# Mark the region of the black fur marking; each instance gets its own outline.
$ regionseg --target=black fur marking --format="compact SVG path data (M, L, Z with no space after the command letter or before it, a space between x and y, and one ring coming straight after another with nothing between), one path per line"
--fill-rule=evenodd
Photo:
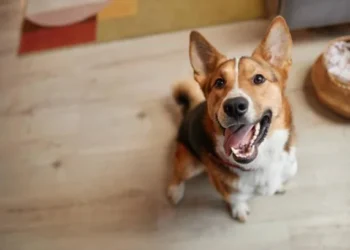
M189 149L191 153L195 156L201 161L201 152L205 151L214 155L216 155L214 148L214 144L212 140L207 133L203 124L205 115L207 111L206 106L207 108L207 103L204 101L186 114L179 129L177 139Z
M184 116L188 111L190 106L190 102L189 97L186 93L182 93L180 92L176 97L176 99L175 97L177 103L181 106L182 106L182 112Z

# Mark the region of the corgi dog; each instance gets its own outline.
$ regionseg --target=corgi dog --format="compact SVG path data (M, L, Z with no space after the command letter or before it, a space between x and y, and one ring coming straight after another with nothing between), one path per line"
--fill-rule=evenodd
M185 182L203 172L207 173L210 181L229 206L231 215L240 222L245 222L250 212L247 201L255 195L269 195L284 193L284 184L297 173L297 165L294 130L290 105L285 94L286 83L291 63L292 38L288 27L283 17L279 16L272 21L264 38L250 56L228 58L223 55L215 48L198 32L192 31L190 35L189 57L194 73L194 81L179 82L174 88L173 95L175 99L183 108L184 116L178 132L175 157L173 169L167 192L171 202L176 204L183 198L185 189Z

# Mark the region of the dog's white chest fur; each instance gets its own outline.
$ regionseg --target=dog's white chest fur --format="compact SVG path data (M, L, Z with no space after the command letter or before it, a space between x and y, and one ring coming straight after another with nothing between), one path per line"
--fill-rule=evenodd
M297 161L294 147L291 148L289 152L284 150L285 143L287 142L289 134L289 130L277 130L259 146L259 152L257 157L253 162L241 166L247 169L252 169L249 171L233 170L240 176L238 183L234 186L240 191L233 195L232 199L244 200L248 199L255 194L266 195L272 195L278 192L282 191L283 185L286 181L296 174L297 168ZM234 164L236 164L232 157L226 157L222 146L218 146L217 150L220 155ZM218 137L218 145L223 145L224 138Z

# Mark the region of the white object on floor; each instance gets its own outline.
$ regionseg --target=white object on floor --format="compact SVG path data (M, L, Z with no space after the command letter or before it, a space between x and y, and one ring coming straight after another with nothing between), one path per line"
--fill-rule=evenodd
M325 54L325 62L328 72L338 79L339 81L350 84L350 43L348 42L340 41L331 45L328 50Z

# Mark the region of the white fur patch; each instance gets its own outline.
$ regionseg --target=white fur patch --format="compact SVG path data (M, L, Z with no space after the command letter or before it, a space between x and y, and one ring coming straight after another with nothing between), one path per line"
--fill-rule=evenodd
M234 89L239 89L239 67L240 57L236 57L235 62L236 60L235 65L235 76Z
M223 146L224 138L223 136L217 136L217 147L216 149L219 155L225 160L251 171L242 171L238 169L233 169L234 172L239 175L240 178L238 183L235 187L240 191L232 197L232 203L245 202L255 194L266 195L272 195L282 188L283 184L296 174L297 170L297 161L294 147L291 148L290 152L284 151L284 146L288 139L289 131L285 129L283 130L279 130L272 132L272 135L264 140L258 148L259 152L255 160L248 164L239 164L235 162L232 156L227 157Z
M250 212L250 210L248 204L245 202L240 202L232 205L231 210L232 217L236 219L241 222L245 222L247 219Z
M185 184L183 182L178 185L170 185L168 188L168 196L170 200L173 204L178 204L182 199L184 195L185 188Z

